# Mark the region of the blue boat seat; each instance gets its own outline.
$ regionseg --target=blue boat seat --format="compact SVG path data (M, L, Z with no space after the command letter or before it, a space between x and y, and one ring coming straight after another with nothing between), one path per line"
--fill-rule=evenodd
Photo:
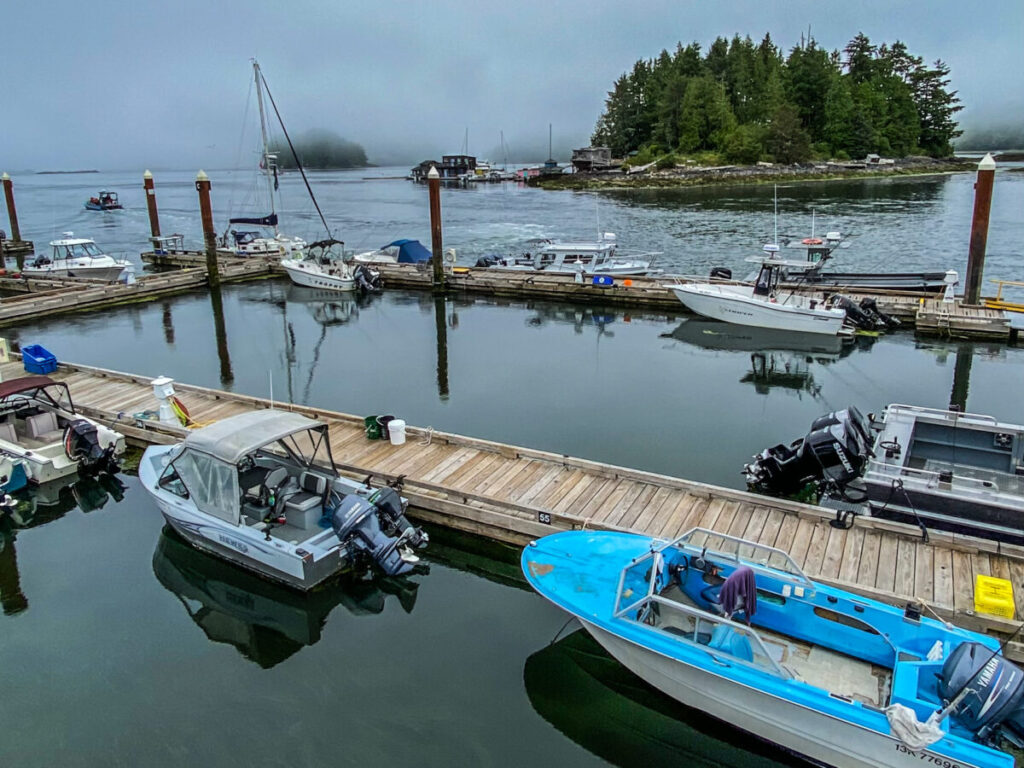
M715 629L708 644L709 648L718 650L745 661L753 662L753 653L748 637L735 631L732 627L720 623Z
M721 603L720 595L722 587L722 583L708 587L701 591L701 598L708 603L713 611L723 616L726 615ZM735 613L739 613L744 611L744 600L742 596L738 596Z

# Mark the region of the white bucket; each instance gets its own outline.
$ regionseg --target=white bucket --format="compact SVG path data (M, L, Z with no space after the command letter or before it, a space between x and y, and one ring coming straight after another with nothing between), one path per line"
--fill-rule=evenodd
M390 441L392 445L403 445L406 441L406 422L401 419L392 419L388 425L389 435Z

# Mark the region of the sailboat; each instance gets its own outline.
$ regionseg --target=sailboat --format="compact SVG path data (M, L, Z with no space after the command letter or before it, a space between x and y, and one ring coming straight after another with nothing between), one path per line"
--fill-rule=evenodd
M264 98L265 83L257 60L253 58L252 62L259 111L262 141L262 155L259 166L266 180L269 195L270 213L264 216L230 218L228 230L221 236L221 248L239 256L278 256L282 257L301 256L307 244L302 238L284 236L279 232L274 200L278 184L277 154L270 152ZM273 236L267 237L262 230L231 229L238 224L255 226L273 231Z

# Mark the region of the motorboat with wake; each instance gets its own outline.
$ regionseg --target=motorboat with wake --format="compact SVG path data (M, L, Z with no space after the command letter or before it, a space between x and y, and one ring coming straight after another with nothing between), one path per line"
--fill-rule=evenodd
M85 209L97 211L118 210L123 208L119 201L117 192L102 190L95 196L90 198L84 205Z
M877 420L861 416L854 406L817 419L804 439L766 449L743 469L751 489L777 495L826 496L856 503L863 501L871 515L1004 541L1024 543L1024 426L997 421L990 416L891 403Z
M680 702L812 760L841 768L909 767L928 764L961 768L1010 768L1015 762L1002 740L1024 738L1024 672L1005 659L997 640L922 616L916 605L905 610L810 580L786 552L759 543L696 528L669 542L636 534L579 530L548 535L524 548L520 564L529 583L541 595L576 618L604 649L641 679Z
M312 243L302 258L282 259L280 263L294 284L306 287L345 292L357 291L361 294L379 292L382 287L379 273L368 264L359 264L354 267L345 261L344 243L331 238Z
M574 275L591 276L644 276L652 273L652 262L658 254L653 252L641 253L620 252L617 248L616 236L612 233L603 233L597 242L565 242L542 239L535 242L532 250L519 256L508 256L488 255L477 260L475 267Z
M134 266L130 261L123 259L116 259L100 250L94 240L86 238L75 238L73 232L63 232L63 238L50 242L51 256L40 255L25 263L22 273L30 277L66 277L89 278L111 282L120 279L124 273L134 273Z
M44 376L28 376L0 382L0 453L20 460L29 481L37 486L77 474L92 476L119 472L119 457L125 452L125 439L123 435L79 414L76 410L67 384Z
M139 466L139 478L170 526L189 543L269 578L306 591L340 572L375 566L389 576L409 573L419 561L413 550L427 546L427 534L410 523L404 514L408 503L393 486L377 488L339 476L331 454L327 425L288 411L269 409L240 414L193 431L178 445L148 447Z

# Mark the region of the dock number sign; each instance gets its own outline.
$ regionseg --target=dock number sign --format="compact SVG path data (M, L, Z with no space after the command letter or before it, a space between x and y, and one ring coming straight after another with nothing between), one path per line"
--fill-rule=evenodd
M538 511L538 522L543 523L541 524L551 525L552 521L551 513L542 511Z

